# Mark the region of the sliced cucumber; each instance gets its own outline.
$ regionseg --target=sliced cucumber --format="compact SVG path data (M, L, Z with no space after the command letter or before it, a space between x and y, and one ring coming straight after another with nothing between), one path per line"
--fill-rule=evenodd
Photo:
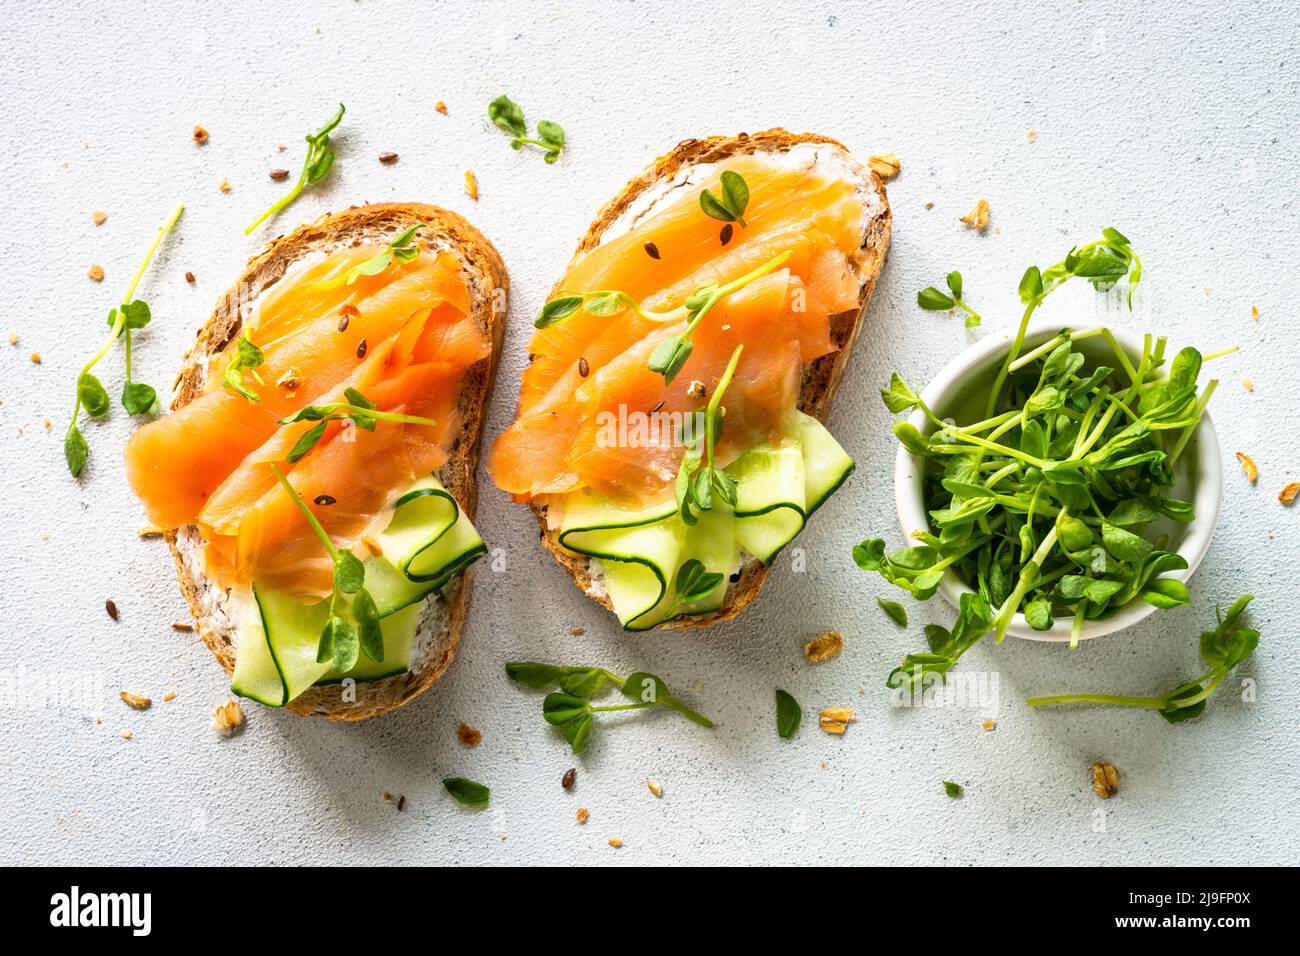
M355 666L345 674L333 671L329 663L316 663L317 648L329 611L329 599L312 602L254 585L252 597L240 622L240 639L232 691L270 706L282 706L315 684L336 682L348 677L360 681L375 680L409 670L412 643L428 595L442 587L487 551L483 541L450 494L433 478L425 478L397 499L393 519L376 540L383 553L366 560L365 585L377 605L384 639L384 661L374 661L362 654Z
M330 671L330 663L317 663L316 656L321 634L329 615L329 600L325 599L311 604L304 603L293 596L255 586L253 591L261 616L271 654L283 685L285 703L294 699Z
M845 482L855 469L855 463L819 420L799 412L799 435L803 459L805 482L805 515L810 516Z
M399 571L416 581L427 576L418 570L413 574L410 569L413 564L423 570L431 565L424 557L457 522L460 512L457 502L435 478L429 477L419 481L395 501L393 518L384 532L375 536L383 555L389 556Z
M239 637L231 689L234 694L257 701L267 706L280 707L286 702L284 684L270 649L261 613L255 601L250 600L240 616Z
M744 551L768 565L802 530L809 516L828 499L854 469L854 463L819 421L800 412L790 437L781 443L753 448L726 469L737 482L737 504L734 513L719 507L701 514L698 524L688 527L682 522L674 498L636 509L620 506L581 491L556 501L561 516L560 544L569 550L599 560L600 578L621 623L629 631L649 628L682 614L700 614L718 610L725 595L725 584L700 601L686 607L674 606L675 574L682 564L695 557L710 571L730 575Z

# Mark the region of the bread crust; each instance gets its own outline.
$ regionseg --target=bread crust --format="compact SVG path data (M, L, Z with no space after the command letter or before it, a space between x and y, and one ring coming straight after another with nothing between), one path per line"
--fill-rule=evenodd
M798 408L824 422L831 408L860 329L886 255L892 227L892 216L882 179L864 165L862 180L876 190L884 210L869 223L863 242L863 279L859 292L857 308L830 317L830 336L838 350L806 365L802 371ZM599 246L606 230L617 221L645 190L664 180L670 180L682 167L717 163L732 156L763 152L782 152L802 143L826 144L841 149L848 158L848 149L835 139L817 134L794 134L778 127L764 132L686 140L650 165L602 208L575 251L575 258ZM704 627L736 617L759 595L770 569L755 559L743 565L738 577L730 583L721 608L715 612L684 617L657 625L658 629L684 629ZM566 550L559 542L558 530L548 528L546 505L533 501L528 504L539 524L542 543L585 594L612 611L612 605L601 589L593 589L589 558ZM547 297L552 298L561 291L562 278Z
M201 393L209 370L209 360L241 332L243 315L260 294L280 280L290 266L310 253L372 242L387 242L412 224L423 224L419 239L424 247L454 251L464 265L470 285L471 317L492 343L491 353L467 370L457 406L462 428L438 477L471 520L475 517L478 496L476 476L488 403L498 366L508 307L509 279L499 253L479 231L455 213L428 204L390 203L353 207L318 219L274 240L266 250L250 259L238 281L223 295L186 356L176 380L172 410L179 409ZM356 683L356 702L344 702L336 687L314 687L286 705L293 713L318 715L333 720L361 720L396 709L410 701L436 682L452 661L468 609L472 577L471 568L444 588L439 599L445 603L443 633L416 670L375 681ZM234 627L210 612L205 592L218 587L187 560L178 540L183 535L198 536L197 528L190 526L164 533L177 567L180 588L195 618L197 634L227 672L233 674L236 652Z

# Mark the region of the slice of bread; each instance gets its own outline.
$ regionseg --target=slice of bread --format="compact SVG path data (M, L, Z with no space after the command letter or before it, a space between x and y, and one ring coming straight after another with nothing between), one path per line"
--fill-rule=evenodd
M394 203L362 206L326 216L273 241L265 251L251 259L236 283L223 295L186 356L176 382L172 409L180 408L202 392L214 356L237 335L260 294L278 282L289 267L305 257L365 243L386 244L407 227L420 223L419 242L427 250L453 252L463 264L469 287L472 318L493 344L491 354L467 370L457 406L462 428L437 476L471 519L476 515L477 495L476 472L487 405L496 372L506 318L509 279L499 254L482 234L457 214L431 205ZM355 701L346 703L338 685L315 687L288 703L287 710L339 720L361 720L402 706L432 685L451 663L468 607L472 571L466 571L426 603L412 650L411 667L407 673L356 685ZM197 633L228 673L233 673L237 649L237 612L232 595L205 576L201 537L196 526L187 526L165 533L175 560L181 589L195 618Z
M608 233L612 236L644 215L658 198L686 182L694 168L723 162L731 156L750 154L783 154L803 144L824 144L828 157L841 165L844 174L854 178L866 211L859 265L859 291L857 308L830 317L830 336L838 350L803 367L798 403L799 409L823 421L829 412L857 337L888 248L893 220L882 180L877 174L853 158L839 141L815 134L794 134L779 128L753 134L684 141L632 180L601 211L576 249L575 258L600 245ZM769 569L756 559L744 564L738 576L730 582L721 608L717 612L680 618L657 626L668 629L696 628L731 619L740 613L760 593ZM529 503L539 523L542 542L584 592L607 608L613 609L587 557L565 550L559 543L557 530L549 528L545 503ZM548 300L561 292L562 279L552 290Z

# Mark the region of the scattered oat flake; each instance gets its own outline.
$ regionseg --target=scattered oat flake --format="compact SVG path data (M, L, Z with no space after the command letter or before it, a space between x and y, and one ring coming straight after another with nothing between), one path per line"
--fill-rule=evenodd
M621 839L614 837L610 837L608 841L609 846L616 848L620 848L623 846L623 842Z
M104 279L105 275L103 267L97 263L92 263L87 270L87 277L96 282L100 282Z
M34 364L41 365L43 360L41 354L38 352L32 352L30 355L30 361Z
M663 789L657 781L651 780L647 780L646 784L649 791L657 798L662 798Z
M1038 136L1036 129L1031 128L1028 129L1026 134L1028 142L1032 143L1037 140Z
M434 107L435 111L443 115L447 115L448 109L444 101L438 100Z
M52 428L52 423L50 419L47 418L43 420L43 427L47 432Z
M835 657L841 653L844 647L844 642L841 634L836 630L832 629L804 644L804 653L807 661L811 663L822 663Z
M1248 481L1252 484L1256 483L1258 476L1258 469L1253 459L1248 455L1242 452L1236 452L1235 454Z
M130 707L137 710L145 710L152 706L152 700L147 697L125 691L120 691L119 696L122 701Z
M1300 493L1300 481L1296 481L1288 484L1279 492L1278 499L1281 503L1288 506L1293 504Z
M175 691L169 691L163 696L162 700L165 702L169 702L175 699L177 695Z
M989 732L993 731L996 727L996 721L992 719L986 719L981 726L984 731Z
M1108 799L1118 793L1119 783L1117 770L1110 762L1098 761L1091 766L1092 784L1095 793L1102 799Z
M381 798L386 802L391 802L394 798L393 794L389 791L385 791L381 793Z
M120 731L120 737L125 740L131 740L133 737L133 732L128 729L124 729Z
M192 137L195 144L202 145L208 142L209 138L209 132L202 126L196 124L193 129Z
M463 722L458 724L457 735L460 743L468 747L478 746L482 739L482 735L481 731Z
M301 377L295 368L291 367L280 376L276 383L277 387L283 388L288 391L295 391L302 383Z
M10 331L8 337L9 344L12 346L16 346L19 342L19 337L17 331Z
M586 633L585 628L579 627L574 627L569 630L569 635L577 637L582 636Z
M932 210L935 205L933 201L926 201L923 205L926 210Z
M213 711L211 725L212 730L219 735L225 737L231 736L245 724L245 716L239 704L231 698Z
M883 179L891 179L899 174L901 166L899 159L895 153L890 152L885 154L874 154L868 158L868 167Z
M1249 392L1253 392L1255 385L1252 378L1247 377L1242 379L1242 387Z
M1252 319L1258 321L1260 314L1257 306L1252 304L1251 311L1251 315Z
M479 197L477 178L472 170L466 170L464 175L466 195L473 200L477 201Z
M172 629L179 632L191 632L195 629L192 624L181 622L176 622L171 625Z
M101 210L93 210L91 215L92 221L96 226L102 225L108 219L108 214Z
M579 807L576 812L576 822L581 825L586 823L588 821L590 814L588 808L584 807Z
M971 212L964 216L960 217L960 221L969 227L978 230L982 230L987 227L989 220L989 205L986 199L979 199L975 207Z
M221 192L227 193L231 190L231 186L227 178L223 178L220 182L218 187Z
M819 726L823 731L835 735L843 735L849 723L855 720L853 708L841 706L824 708L819 715Z

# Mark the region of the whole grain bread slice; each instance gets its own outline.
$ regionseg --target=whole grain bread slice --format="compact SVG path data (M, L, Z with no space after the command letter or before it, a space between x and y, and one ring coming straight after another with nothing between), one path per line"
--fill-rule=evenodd
M427 204L393 203L355 207L323 217L273 241L265 251L252 258L235 284L223 295L184 360L175 384L174 410L201 394L215 358L238 333L257 297L281 279L289 267L306 256L368 243L385 244L410 225L423 225L417 239L426 250L453 252L463 265L468 282L471 317L492 343L491 354L468 369L457 405L461 426L446 463L436 474L469 518L475 518L477 501L476 472L487 405L495 377L504 331L508 298L508 276L498 252L480 232L455 213ZM360 720L398 708L429 688L451 664L468 607L472 571L467 570L426 603L413 649L409 672L355 686L355 701L345 700L338 686L316 686L287 704L287 710L339 720ZM187 526L165 533L176 564L181 589L193 614L199 636L228 673L233 673L237 648L237 622L230 595L205 575L198 528Z
M643 193L660 183L669 182L691 167L722 162L732 156L761 152L782 153L802 143L825 144L841 152L849 168L860 177L864 195L877 195L881 210L867 220L862 241L862 265L857 308L830 317L830 337L838 350L806 365L802 371L798 408L822 421L828 415L858 335L887 251L892 227L892 217L883 182L875 172L853 159L846 148L835 139L815 134L793 134L779 127L758 133L685 140L669 153L660 157L604 206L575 251L575 258L600 245L607 230L626 216ZM680 618L657 626L666 629L698 628L734 618L758 596L770 569L757 560L750 560L729 584L722 606L717 612ZM560 544L557 529L548 528L546 503L530 502L530 507L539 523L542 543L586 594L612 611L611 602L594 580L590 559L569 551ZM552 290L549 299L561 292L562 279Z

